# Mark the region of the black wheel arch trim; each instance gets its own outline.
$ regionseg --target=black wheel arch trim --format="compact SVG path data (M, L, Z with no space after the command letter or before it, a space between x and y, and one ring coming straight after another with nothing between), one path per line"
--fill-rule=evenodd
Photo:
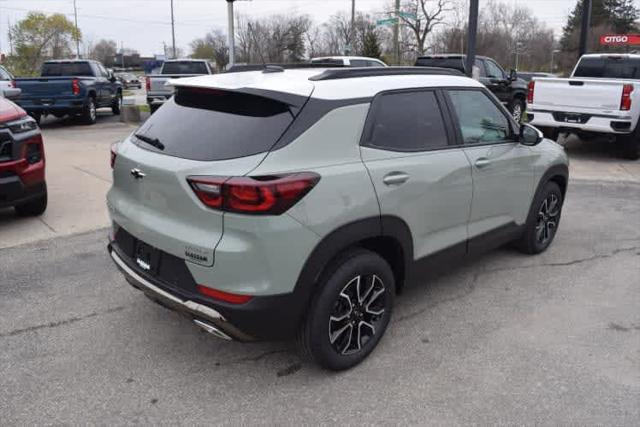
M300 273L293 292L298 302L301 318L316 289L316 285L329 263L347 249L359 245L376 238L389 238L394 240L402 250L401 268L405 275L410 271L413 254L413 243L411 233L407 224L399 217L383 215L383 216L371 217L346 224L338 228L327 235L317 244L307 259Z
M535 191L532 198L530 207L529 212L531 212L531 206L535 200L536 197L547 183L554 180L554 178L558 177L564 180L563 185L559 184L562 191L563 202L567 191L569 180L569 173L568 166L563 164L558 164L552 166L546 170L540 179L538 183Z

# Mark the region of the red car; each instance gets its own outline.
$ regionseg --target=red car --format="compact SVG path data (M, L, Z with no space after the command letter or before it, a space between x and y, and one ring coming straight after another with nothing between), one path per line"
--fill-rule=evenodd
M47 202L47 189L45 179L45 156L43 142L40 130L35 121L21 108L7 99L0 97L0 208L13 206L18 214L26 216L42 214L46 210Z

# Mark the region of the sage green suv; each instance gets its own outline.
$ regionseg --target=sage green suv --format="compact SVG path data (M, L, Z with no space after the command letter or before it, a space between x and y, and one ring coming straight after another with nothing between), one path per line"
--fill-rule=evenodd
M148 121L112 150L113 185L108 194L108 205L113 224L108 251L130 284L158 303L184 314L198 326L218 337L243 341L297 338L302 352L324 367L338 371L358 364L376 347L391 319L394 296L404 284L420 278L432 260L448 256L454 261L511 241L528 254L543 252L551 243L557 231L568 180L567 157L562 148L529 125L518 125L497 99L479 83L449 70L430 68L383 68L287 69L269 65L262 71L239 72L175 80L176 93Z

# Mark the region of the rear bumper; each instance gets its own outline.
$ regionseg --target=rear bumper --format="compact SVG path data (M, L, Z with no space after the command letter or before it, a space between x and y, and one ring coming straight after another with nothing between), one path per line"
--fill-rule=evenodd
M144 292L146 296L163 306L187 316L197 325L208 332L221 338L242 341L248 341L292 338L295 334L302 314L303 298L295 293L281 295L254 297L247 303L237 305L219 302L186 289L177 289L141 270L131 259L118 248L117 243L112 241L108 246L109 255L130 284L135 288Z
M61 114L76 113L81 113L85 103L85 99L81 98L59 99L33 98L35 99L19 99L18 104L25 110L30 113L57 113Z
M636 124L630 114L594 114L543 110L529 106L528 113L532 117L530 124L541 127L554 128L570 131L576 131L611 134L627 134L632 132L635 128Z
M147 97L147 103L150 105L156 105L160 106L161 105L169 99L174 94L148 94Z

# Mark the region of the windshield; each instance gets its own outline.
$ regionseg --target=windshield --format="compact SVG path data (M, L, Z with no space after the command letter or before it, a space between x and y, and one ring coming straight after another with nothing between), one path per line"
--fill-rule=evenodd
M41 76L45 77L68 76L93 76L94 74L89 63L87 62L57 62L53 63L43 63Z
M165 62L162 70L162 74L208 74L206 66L204 62L182 61L173 61L169 62Z
M289 107L284 103L260 96L218 90L183 88L178 88L176 95L155 112L136 132L133 142L147 148L154 147L165 154L193 160L208 161L237 158L266 152L275 144L293 120Z
M574 77L606 78L617 79L640 79L640 58L633 58L618 56L612 56L610 57L586 57L581 59L574 73Z

